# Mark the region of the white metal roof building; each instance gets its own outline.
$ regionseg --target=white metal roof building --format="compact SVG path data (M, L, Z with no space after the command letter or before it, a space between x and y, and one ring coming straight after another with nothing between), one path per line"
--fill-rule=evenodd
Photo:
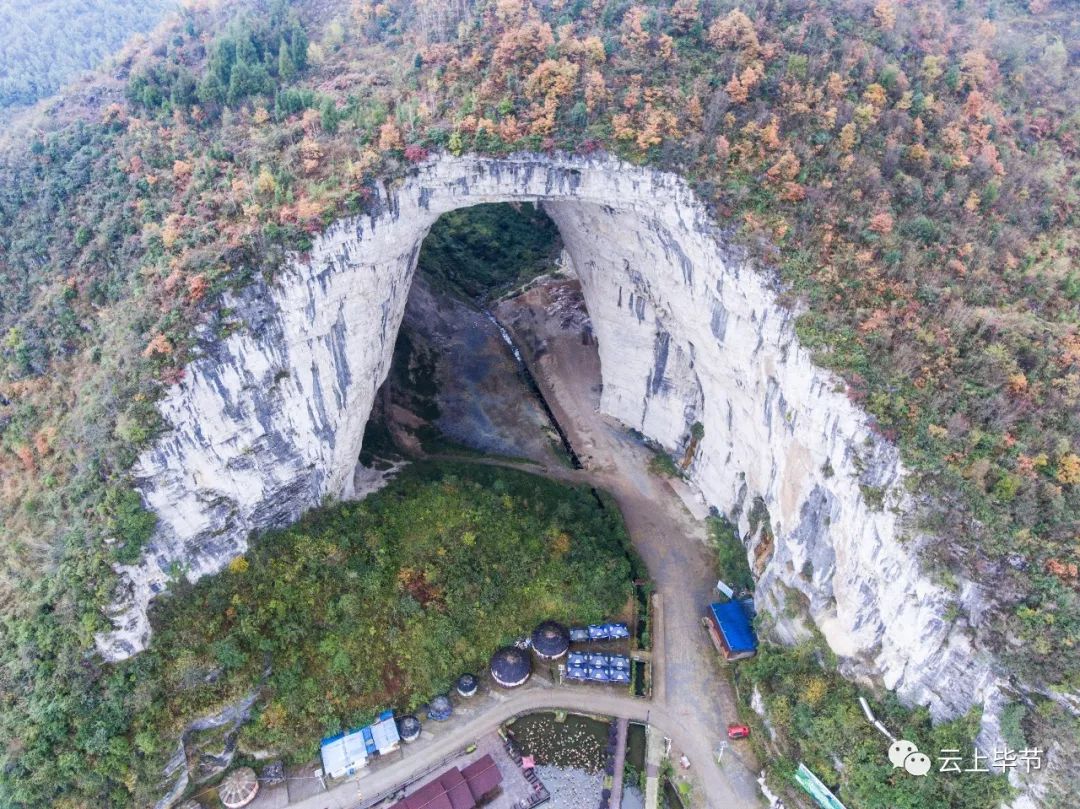
M321 753L324 775L333 778L342 778L367 765L367 756L366 747L361 730L324 740L321 749Z
M324 774L331 778L341 778L352 774L365 766L370 756L386 754L398 748L400 741L398 730L391 711L385 711L375 723L355 731L324 739L321 748L321 754Z
M398 748L400 740L398 729L392 712L385 712L377 722L364 729L370 731L370 737L377 753L381 755L391 752Z

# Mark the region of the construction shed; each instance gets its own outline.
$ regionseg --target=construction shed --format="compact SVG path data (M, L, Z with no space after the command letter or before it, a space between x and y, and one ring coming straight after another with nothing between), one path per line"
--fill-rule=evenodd
M714 644L719 652L729 661L752 657L757 651L757 641L747 609L739 601L709 604L707 616L707 626Z

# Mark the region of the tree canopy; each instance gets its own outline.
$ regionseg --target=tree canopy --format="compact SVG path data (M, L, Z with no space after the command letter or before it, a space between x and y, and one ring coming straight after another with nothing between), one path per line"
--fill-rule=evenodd
M150 31L176 3L171 0L0 0L0 121L6 116L7 108L24 107L52 94L81 73L97 66L106 57L119 49L133 33Z

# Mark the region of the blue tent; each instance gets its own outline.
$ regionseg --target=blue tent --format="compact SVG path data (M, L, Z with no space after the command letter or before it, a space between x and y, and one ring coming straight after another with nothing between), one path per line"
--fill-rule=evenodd
M630 682L630 672L626 669L610 669L611 680L614 682L621 682L626 683Z
M429 719L436 721L445 721L449 719L453 710L453 706L449 698L444 695L438 695L431 700L428 707L427 714Z
M611 655L609 658L609 666L613 669L618 669L627 670L629 667L629 657L618 655Z
M723 603L716 603L710 604L709 609L715 625L731 657L740 656L748 656L756 653L757 641L753 629L744 607L737 602L731 601Z
M594 681L599 682L609 682L611 679L608 669L604 668L591 668L589 671L589 678Z
M587 664L591 667L606 667L608 664L608 656L601 653L590 653L586 655Z
M566 670L566 678L576 680L586 680L588 677L588 671L582 666L568 666Z
M603 628L608 639L624 639L629 637L629 631L627 625L624 623L607 623Z
M374 755L377 751L377 750L370 726L362 728L362 737L369 755Z

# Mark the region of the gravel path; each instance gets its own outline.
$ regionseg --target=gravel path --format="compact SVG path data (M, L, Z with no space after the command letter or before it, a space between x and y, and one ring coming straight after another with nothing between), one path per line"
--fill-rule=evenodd
M553 797L545 806L549 809L591 809L599 803L602 785L601 776L581 770L544 766L537 766L536 772ZM627 786L624 791L620 809L644 809L644 797L640 790L633 786Z
M595 773L590 773L585 770L547 766L538 766L535 771L552 796L550 801L546 806L550 809L595 809L599 802L602 786L602 775Z

